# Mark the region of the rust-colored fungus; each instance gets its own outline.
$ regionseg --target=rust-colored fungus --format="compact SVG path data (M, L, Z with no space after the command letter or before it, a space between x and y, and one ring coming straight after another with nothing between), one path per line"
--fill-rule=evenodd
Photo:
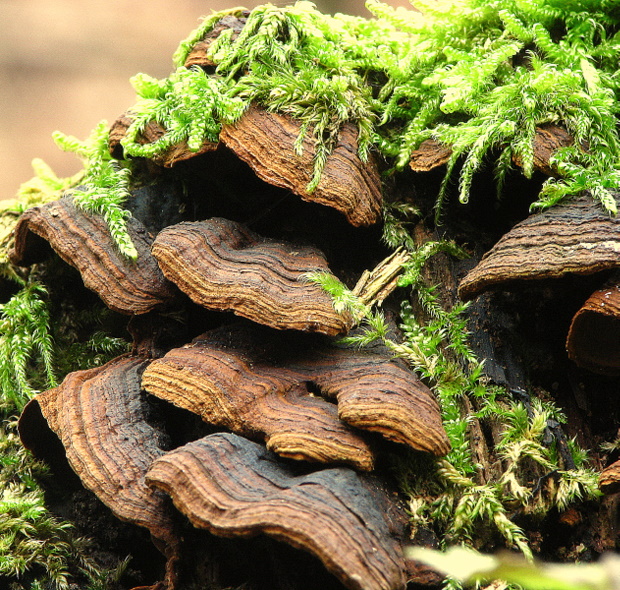
M143 375L143 386L149 393L197 414L208 423L223 427L251 438L264 438L268 448L285 457L329 463L348 463L364 471L373 467L373 455L364 439L338 420L336 407L319 397L311 396L305 385L294 374L262 364L256 365L252 356L234 348L223 346L216 341L209 342L208 337L188 346L172 350L161 359L154 361Z
M214 434L176 449L156 460L147 475L147 482L171 495L174 505L196 526L221 536L250 536L263 533L316 555L327 568L349 588L356 590L399 590L405 587L405 568L400 543L395 537L396 522L390 521L390 501L380 488L368 484L362 476L347 468L333 468L302 474L280 462L262 446L232 434Z
M128 232L138 253L138 259L134 261L129 260L119 253L108 230L106 223L102 217L78 209L70 198L64 198L27 210L20 218L15 229L15 243L10 255L11 262L22 267L44 260L49 250L47 242L63 260L78 270L86 287L96 292L110 309L125 314L144 314L171 300L177 290L164 277L150 251L152 239L142 224L134 218L128 219Z
M155 459L163 455L162 435L145 421L145 401L141 395L140 378L149 361L129 356L121 356L100 367L70 373L58 387L39 394L26 406L19 423L20 435L25 446L37 451L37 440L42 434L37 431L38 423L32 418L39 409L49 427L60 439L65 449L68 461L86 488L92 491L118 518L147 528L155 539L164 545L164 553L168 559L166 587L174 586L174 563L177 558L179 540L175 531L172 514L163 494L148 487L144 479L147 470Z
M250 13L249 11L243 9L235 8L228 14L218 21L208 33L200 40L193 45L186 58L184 64L186 68L197 66L204 68L214 68L216 65L211 59L208 54L212 43L221 33L228 30L232 30L231 37L231 42L236 39L244 26Z
M198 150L190 150L186 141L175 144L149 159L154 163L167 168L173 167L178 162L183 161L216 149L219 144L205 139ZM121 141L125 136L129 127L133 123L132 112L125 112L111 126L109 134L108 146L111 154L121 160L124 156ZM145 144L155 143L167 132L157 121L150 121L138 137L138 143Z
M599 486L602 492L606 494L612 494L620 491L620 461L616 461L601 472L599 479Z
M547 124L537 127L533 142L533 159L532 164L534 168L549 176L557 176L557 172L551 163L551 158L557 149L573 145L575 139L563 128L553 124ZM452 154L452 148L432 138L423 141L417 149L412 152L409 165L414 172L427 172L445 164L449 161ZM523 166L523 161L517 157L513 157L514 163L518 166Z
M290 329L334 335L344 332L351 326L352 319L348 313L340 313L335 310L330 296L317 285L309 283L303 279L311 271L329 272L325 258L317 249L297 246L263 238L238 223L221 218L213 218L202 222L186 222L167 227L156 237L152 251L166 277L172 281L195 302L209 309L233 312L252 321L280 329Z
M449 443L442 425L439 407L432 394L412 372L379 353L337 348L324 343L315 345L305 340L275 339L264 330L249 326L235 326L203 334L193 345L172 351L152 364L144 374L143 385L148 392L201 415L206 421L225 426L243 435L253 431L266 433L269 447L286 456L305 455L308 459L348 463L365 470L371 466L371 455L359 436L335 423L335 408L329 408L322 399L307 397L309 384L319 389L321 394L337 397L339 419L356 428L377 432L386 438L438 456L449 452ZM294 417L303 423L296 425L290 420Z
M220 136L221 141L252 168L258 177L270 184L290 190L305 200L332 207L343 213L353 226L368 226L380 221L382 200L378 168L371 155L367 163L363 163L358 156L357 131L355 125L346 122L341 128L338 143L327 159L319 184L311 194L306 190L313 173L316 149L310 131L303 140L303 153L296 153L295 144L302 126L288 116L268 112L253 105L236 124L223 126Z
M609 375L620 375L620 285L617 281L607 286L594 292L575 315L571 323L567 339L566 347L570 358L578 365L594 372Z
M498 241L473 270L468 273L459 286L459 294L462 299L468 300L493 287L504 286L514 281L524 280L558 278L570 273L584 275L620 267L620 218L611 217L588 194L572 198L543 212L532 215L516 225Z

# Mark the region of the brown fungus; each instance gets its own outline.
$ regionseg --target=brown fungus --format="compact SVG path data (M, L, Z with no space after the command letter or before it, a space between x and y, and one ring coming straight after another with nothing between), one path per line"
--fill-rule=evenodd
M161 434L145 421L145 402L142 398L140 380L148 361L135 357L121 356L100 367L69 373L60 386L37 395L25 408L19 422L19 431L23 444L35 452L41 452L40 438L45 437L36 418L39 411L62 443L69 463L84 485L98 497L119 519L147 528L168 559L165 587L173 588L179 541L165 495L148 487L144 479L146 472L154 460L164 454Z
M193 66L198 66L207 69L214 68L216 65L209 56L209 51L214 40L224 31L232 31L230 39L232 42L236 39L246 23L250 12L244 9L236 8L231 10L231 13L221 18L205 36L194 44L190 50L185 60L184 65L187 69Z
M557 172L551 163L551 159L557 149L573 145L575 139L563 128L553 124L546 124L536 128L532 146L533 157L532 166L537 170L549 176L557 176ZM409 165L414 172L427 172L446 164L450 159L453 152L450 146L431 138L423 141L411 155ZM523 167L523 159L517 156L513 156L514 163L518 166Z
M620 461L617 461L604 469L600 475L599 480L599 486L601 491L605 494L612 494L620 491Z
M169 494L177 508L186 515L194 526L224 537L252 536L262 533L314 554L346 586L354 590L402 590L405 586L405 567L402 547L395 534L398 525L390 519L390 500L384 491L367 483L364 478L348 468L332 468L301 475L292 468L281 463L260 445L233 434L214 434L171 451L154 462L147 475L147 482Z
M466 275L459 286L459 296L467 301L494 287L505 287L513 281L558 278L568 274L587 275L601 271L620 267L620 218L610 217L590 195L583 195L570 199L543 212L532 215L516 225L495 244L483 257L478 265Z
M150 251L152 239L142 224L134 218L128 219L127 226L129 235L138 253L137 261L129 260L118 252L103 217L80 210L68 197L27 210L20 218L15 229L15 242L10 254L11 262L19 266L27 266L43 260L49 252L49 245L66 262L78 270L86 287L96 292L110 309L123 314L144 314L171 300L176 292L174 286L165 279Z
M219 143L210 141L205 139L197 150L190 150L186 140L172 145L149 159L156 164L168 168L172 167L177 163L217 149ZM112 125L109 133L108 148L113 157L122 160L125 156L121 142L134 120L131 112L125 112ZM137 141L141 144L153 144L162 138L167 130L155 121L150 121L138 136Z
M241 325L208 332L197 339L193 345L171 351L163 358L153 362L144 374L143 386L150 393L201 415L203 419L247 435L253 431L267 434L269 447L281 454L314 460L347 463L365 470L372 466L372 456L360 436L338 424L335 407L318 398L307 397L310 390L337 399L337 417L349 426L378 433L388 439L437 456L446 454L450 447L441 419L439 407L431 391L409 370L379 353L337 348L325 343L314 343L298 338L276 338L265 329L250 325Z
M143 376L143 386L149 393L199 415L210 424L224 427L236 433L266 441L267 447L284 457L330 463L347 463L363 470L373 469L373 455L364 439L338 420L336 407L319 397L313 397L296 375L264 365L256 366L254 359L239 350L223 347L216 342L209 342L208 337L188 346L173 350L151 364Z
M337 144L327 159L317 188L311 193L307 189L313 174L316 149L310 131L303 139L301 155L294 147L301 130L301 124L286 115L277 114L252 106L236 124L224 125L220 135L221 141L252 168L258 177L270 184L290 190L305 200L332 207L343 213L353 226L369 226L381 220L381 183L376 163L371 155L367 163L362 162L358 155L357 129L353 123L345 123L341 128Z
M296 246L263 238L238 223L221 218L214 218L201 222L185 222L165 228L156 238L152 251L166 277L173 282L196 303L210 310L229 311L258 323L279 329L290 329L334 335L347 331L353 321L347 312L340 313L335 310L330 296L320 287L304 280L307 274L314 271L329 272L325 258L316 248Z
M613 376L620 375L620 284L617 280L613 283L594 292L574 316L568 334L566 346L569 357L579 366L587 369L593 372Z

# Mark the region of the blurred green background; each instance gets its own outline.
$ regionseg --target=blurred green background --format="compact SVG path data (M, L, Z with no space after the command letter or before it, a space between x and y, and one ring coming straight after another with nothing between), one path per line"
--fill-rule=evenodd
M227 0L0 0L0 199L13 198L20 184L32 176L30 161L40 156L61 176L71 175L80 169L80 162L72 155L63 153L52 143L51 134L56 129L83 139L101 119L112 121L135 101L128 79L139 71L158 77L166 77L172 69L171 57L179 41L198 25L200 18L216 10L242 5L248 8L265 3L260 1L234 2ZM339 12L369 16L362 0L320 0L315 3L320 10L329 13ZM408 0L387 0L391 6L409 6ZM283 6L287 2L274 2Z

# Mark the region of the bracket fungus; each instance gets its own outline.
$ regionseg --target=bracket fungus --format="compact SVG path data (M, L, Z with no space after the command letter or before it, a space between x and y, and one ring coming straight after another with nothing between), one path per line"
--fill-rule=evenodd
M466 275L459 285L459 296L465 300L472 299L484 291L496 287L504 287L516 281L556 278L569 274L586 275L620 267L620 218L610 217L588 194L566 200L546 211L532 215L516 225L497 242L483 257L478 265Z
M144 227L137 219L131 218L127 220L128 233L138 253L138 258L135 262L127 259L117 249L103 217L85 212L77 207L70 198L64 198L28 210L20 217L14 232L14 247L10 253L11 262L19 266L27 266L44 259L49 251L48 244L66 262L78 270L86 287L97 293L109 308L120 313L130 315L144 314L168 302L174 297L176 290L164 277L156 261L150 253L152 238Z
M620 461L616 461L602 471L599 477L599 487L604 494L613 494L620 491Z
M574 316L568 333L566 346L569 357L578 365L597 373L614 376L620 375L620 285L616 282L594 292Z
M152 251L166 277L173 282L195 302L209 309L224 311L232 310L235 314L278 329L290 329L334 335L345 332L353 321L348 313L335 310L330 296L317 285L306 283L303 279L309 273L315 271L329 272L325 258L316 248L296 246L263 238L238 223L221 218L215 218L202 222L186 222L167 227L159 233L153 244Z
M295 375L267 366L255 365L255 360L240 350L225 347L201 338L197 343L181 348L172 350L162 358L154 361L143 376L143 386L149 393L199 415L210 424L223 427L251 438L265 438L268 447L283 457L331 463L349 463L362 470L370 470L373 465L373 455L364 439L338 420L335 406L317 397L312 397Z
M197 150L191 150L186 140L172 145L162 152L152 156L151 161L160 166L171 168L177 163L217 149L219 143L210 141L205 139ZM111 154L118 159L124 158L122 141L130 127L134 122L131 112L125 112L112 125L109 132L108 147ZM149 122L138 135L137 142L141 144L155 144L167 131L155 120Z
M31 400L23 412L19 424L20 436L25 446L40 455L46 453L39 440L43 437L37 417L41 413L50 428L63 443L69 463L86 488L93 492L118 518L146 528L168 559L165 587L174 587L175 567L179 542L172 513L164 495L146 485L144 477L152 462L164 453L161 434L147 423L140 383L141 376L148 362L137 357L121 356L100 367L70 373L58 387L41 393Z
M390 502L383 491L365 483L361 476L346 468L333 468L302 474L278 461L260 445L233 434L214 434L176 449L155 460L147 475L147 483L168 493L179 510L188 517L194 526L222 536L249 536L263 533L312 553L351 590L397 590L405 587L405 567L402 549L389 520Z
M337 144L327 158L319 183L314 191L308 192L307 187L312 178L316 148L308 133L303 140L301 154L295 146L302 129L300 123L288 116L270 112L252 105L237 123L223 126L220 136L221 141L252 168L258 177L270 184L290 190L305 200L332 207L343 213L353 226L368 226L380 221L382 200L380 179L377 165L371 154L367 163L362 162L358 154L357 130L353 124L345 123L340 130Z
M225 426L240 434L265 433L268 446L283 456L352 464L361 469L372 468L372 454L361 436L339 424L330 405L319 398L308 397L308 384L314 384L324 395L337 398L339 420L352 427L379 433L387 439L439 456L449 452L449 443L442 425L439 407L432 393L411 372L380 354L319 345L313 348L306 343L274 340L265 331L242 327L208 332L189 346L173 350L150 365L143 377L143 387L152 394L202 416L207 422Z

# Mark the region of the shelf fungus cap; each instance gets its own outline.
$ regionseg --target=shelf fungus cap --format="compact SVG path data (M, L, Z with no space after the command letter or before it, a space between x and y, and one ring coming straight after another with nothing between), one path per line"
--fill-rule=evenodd
M352 324L352 317L346 312L340 313L335 310L330 296L320 286L304 281L304 277L311 271L329 272L324 256L314 248L296 246L263 238L238 223L221 218L213 218L203 222L185 222L167 227L159 233L153 244L152 251L166 277L174 283L196 303L208 309L233 312L237 315L277 329L290 329L334 335L346 332Z
M497 242L483 257L479 264L465 276L459 286L459 296L464 300L472 299L481 293L495 287L506 287L516 281L558 278L568 274L588 275L601 271L620 267L620 217L611 217L588 194L570 199L543 212L532 215L516 225Z
M169 351L164 357L153 362L144 373L142 382L144 389L153 395L201 416L204 421L254 439L265 440L267 447L283 457L314 462L348 464L358 469L369 471L373 466L373 454L363 437L338 419L336 406L319 397L311 396L306 384L293 373L257 362L255 358L237 349L224 347L207 337L187 346Z
M339 419L353 427L378 433L386 439L406 445L416 450L439 456L447 454L450 449L450 443L443 426L439 405L433 394L412 371L382 354L334 347L314 350L311 354L291 361L289 367L315 383L323 395L337 398Z
M568 333L566 346L569 357L579 366L596 373L614 376L620 375L620 283L616 282L594 292L574 316Z
M362 162L358 155L357 129L353 123L346 123L341 127L338 142L326 161L319 184L313 192L308 192L307 187L313 175L316 149L310 133L305 134L302 145L303 149L300 155L294 146L301 132L301 124L286 115L276 114L252 105L237 123L223 126L220 136L221 141L253 169L257 176L269 184L290 190L304 200L315 202L334 208L343 213L353 226L369 226L381 220L381 205L382 201L380 177L376 163L371 155L367 163Z
M210 141L205 139L197 150L191 150L186 140L172 145L149 159L156 164L170 169L178 162L190 159L199 155L216 150L219 142ZM108 148L112 156L118 159L125 158L123 147L121 142L126 135L129 128L134 122L133 114L129 111L122 114L112 125L109 133ZM165 135L166 129L154 120L149 122L137 137L137 142L143 145L155 143Z
M121 356L100 367L70 373L58 387L39 394L28 403L19 420L20 436L24 445L39 455L44 450L45 433L41 429L40 418L42 414L48 426L60 438L70 465L85 486L95 494L118 518L146 528L164 547L163 551L168 558L166 587L171 587L179 540L176 532L172 514L164 494L147 486L144 477L152 462L164 454L161 434L146 422L146 404L141 395L140 379L148 361L129 356Z
M605 494L612 494L620 491L620 461L616 461L602 471L599 477L599 489Z
M164 277L150 251L152 239L142 224L134 218L127 219L127 230L138 253L137 261L129 260L119 253L108 230L106 223L101 216L90 214L76 207L70 198L64 198L27 210L20 218L16 226L14 247L10 253L11 262L19 266L27 266L42 260L47 256L50 246L66 262L78 270L86 287L97 293L109 308L123 314L134 315L147 313L174 298L176 290Z
M171 451L154 462L147 475L147 482L169 494L177 508L186 515L194 526L224 537L252 536L262 533L314 554L347 587L353 590L402 590L406 584L402 546L394 534L394 523L389 521L389 499L383 490L365 484L362 476L347 468L331 468L302 475L280 462L260 445L233 434L214 434Z

